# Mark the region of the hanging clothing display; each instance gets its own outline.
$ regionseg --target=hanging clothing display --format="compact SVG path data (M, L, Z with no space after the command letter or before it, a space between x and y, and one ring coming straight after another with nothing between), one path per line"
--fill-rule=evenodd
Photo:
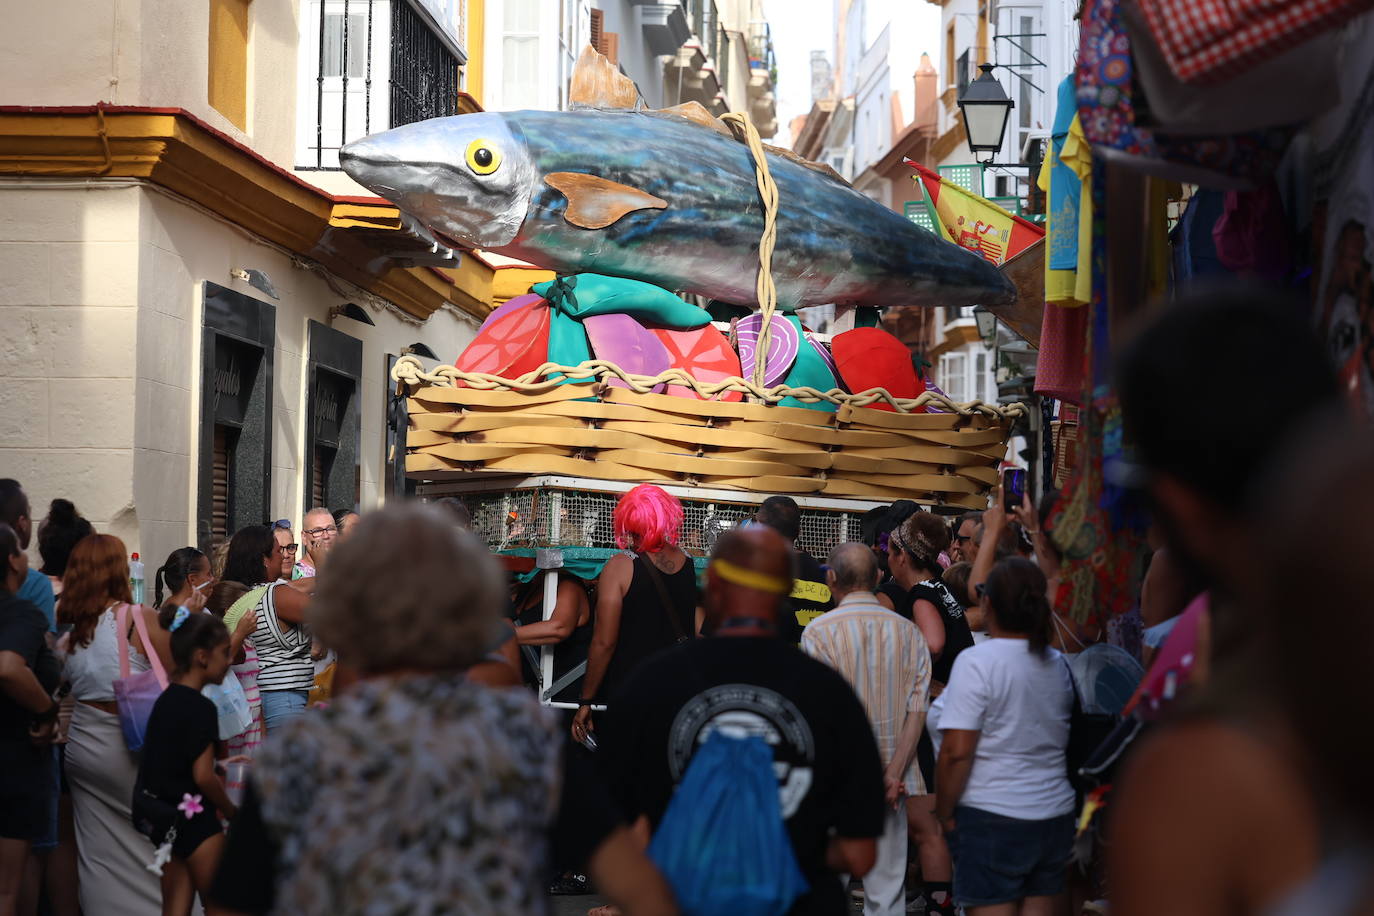
M1091 170L1091 156L1083 137L1081 124L1077 117L1076 87L1073 76L1069 74L1060 84L1050 146L1037 178L1037 184L1047 195L1047 235L1045 296L1047 302L1062 306L1080 306L1088 301L1091 286L1089 246L1082 244L1080 228L1091 224L1091 197L1085 201L1082 190Z
M1164 0L1136 0L1159 47L1177 78L1185 82L1218 82L1237 75L1351 19L1374 6L1374 0Z
M1313 318L1352 405L1367 416L1374 417L1374 278L1374 158L1369 154L1374 142L1374 16L1366 16L1346 31L1342 59L1342 85L1349 88L1341 106L1313 124L1314 156L1314 188L1317 204L1314 222L1315 249L1319 254Z
M1078 110L1084 134L1096 152L1107 160L1168 179L1224 189L1250 189L1271 179L1295 131L1292 127L1273 128L1232 135L1202 136L1169 135L1137 121L1138 91L1131 42L1121 11L1122 0L1086 0L1083 14L1076 77Z

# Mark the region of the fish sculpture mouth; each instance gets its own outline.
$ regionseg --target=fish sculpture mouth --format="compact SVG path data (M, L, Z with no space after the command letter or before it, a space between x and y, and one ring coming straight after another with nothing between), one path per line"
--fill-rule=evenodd
M467 247L498 248L513 242L528 211L534 171L523 143L500 118L479 114L436 119L407 125L357 140L344 146L338 154L343 171L367 189L391 201L410 216Z

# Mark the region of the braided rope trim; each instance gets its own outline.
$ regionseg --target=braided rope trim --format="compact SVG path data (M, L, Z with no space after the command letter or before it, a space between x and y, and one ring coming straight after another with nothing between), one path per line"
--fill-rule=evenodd
M777 292L771 268L777 233L778 189L771 175L760 136L749 117L742 112L730 112L720 116L720 120L733 129L748 148L755 165L756 183L764 213L764 225L759 244L759 269L756 279L756 296L760 306L761 321L751 378L755 385L761 386L766 372L767 359L771 343L771 320L777 307Z
M911 413L926 407L964 416L983 416L998 423L1027 415L1027 408L1022 402L1001 406L978 401L958 405L946 396L928 391L916 398L897 398L881 387L850 395L837 387L824 392L810 387L793 388L785 385L763 388L740 377L733 377L717 382L701 382L679 369L670 369L656 376L628 373L616 364L601 360L590 360L573 367L548 362L512 380L488 373L465 372L452 366L440 366L428 372L414 355L405 355L398 359L392 371L392 380L409 386L430 385L455 388L457 381L476 390L505 390L536 395L553 390L566 382L602 382L617 378L639 394L653 393L653 388L665 383L689 388L706 400L728 391L738 391L768 404L776 404L788 396L807 403L827 402L856 407L867 407L880 402L888 404L900 413Z

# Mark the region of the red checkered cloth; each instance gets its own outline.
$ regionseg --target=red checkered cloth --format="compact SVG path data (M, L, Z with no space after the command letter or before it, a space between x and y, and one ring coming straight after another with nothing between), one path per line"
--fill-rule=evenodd
M1152 33L1175 76L1185 83L1201 84L1219 82L1238 75L1257 64L1345 22L1374 6L1374 0L1137 0Z

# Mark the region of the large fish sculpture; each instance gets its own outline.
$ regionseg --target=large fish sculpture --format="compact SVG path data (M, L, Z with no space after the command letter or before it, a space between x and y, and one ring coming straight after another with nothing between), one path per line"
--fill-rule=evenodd
M758 306L755 285L764 215L750 151L698 105L662 111L596 110L473 113L410 124L352 142L340 150L340 165L352 178L452 240L563 273L595 273L630 278L739 305ZM999 305L1015 298L1014 286L992 265L972 252L943 240L849 187L838 176L779 149L765 154L778 194L777 240L771 264L781 310L823 304L893 306ZM610 74L613 91L592 98L633 105L633 86L614 85L619 73Z

